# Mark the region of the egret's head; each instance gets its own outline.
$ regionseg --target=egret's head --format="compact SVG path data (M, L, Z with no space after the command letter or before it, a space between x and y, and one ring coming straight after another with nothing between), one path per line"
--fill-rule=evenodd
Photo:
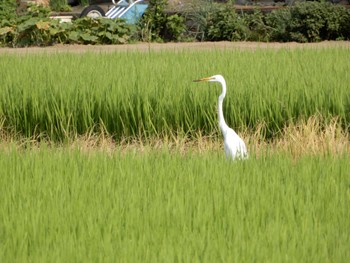
M214 75L214 76L203 78L196 80L193 81L195 82L218 82L222 83L224 80L223 76L221 75Z

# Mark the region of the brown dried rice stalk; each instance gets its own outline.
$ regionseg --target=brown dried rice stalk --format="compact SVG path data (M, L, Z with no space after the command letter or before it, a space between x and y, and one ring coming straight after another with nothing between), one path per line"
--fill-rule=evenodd
M223 151L223 144L221 135L214 134L209 136L205 136L199 131L195 138L190 138L185 135L167 135L149 138L144 138L141 134L139 137L125 138L120 141L116 142L111 135L107 134L103 128L99 133L95 133L91 132L81 136L67 135L66 142L61 144L51 142L41 135L28 139L12 133L5 132L1 127L0 121L0 148L4 149L15 146L20 148L24 146L27 147L40 148L40 143L44 141L48 145L55 147L66 147L72 149L78 149L85 152L96 151L102 151L111 154L115 151L136 151L140 153L146 153L151 150L158 150L166 148L171 151L175 151L184 154L190 152L201 153L209 151L218 152ZM279 153L286 153L296 157L306 155L318 155L331 154L335 155L347 153L350 153L350 139L349 135L341 126L338 118L332 119L328 124L324 124L321 116L314 116L310 118L286 125L278 136L271 140L267 140L263 138L263 134L264 124L260 124L257 130L253 131L245 131L241 136L245 141L250 152L258 157L268 154Z

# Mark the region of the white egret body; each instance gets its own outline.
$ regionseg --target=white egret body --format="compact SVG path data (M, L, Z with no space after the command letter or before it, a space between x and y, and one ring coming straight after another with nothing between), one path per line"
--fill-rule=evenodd
M226 93L226 82L223 76L219 75L213 75L215 76L199 79L194 82L204 82L202 81L211 82L219 82L222 87L222 92L218 99L218 112L219 126L224 138L224 148L226 155L226 159L244 159L248 157L246 146L244 142L237 134L237 133L226 124L223 113L223 101L225 97Z

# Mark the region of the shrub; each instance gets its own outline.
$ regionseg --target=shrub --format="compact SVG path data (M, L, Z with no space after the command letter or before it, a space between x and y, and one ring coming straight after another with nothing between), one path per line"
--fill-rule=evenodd
M340 5L334 5L330 3L320 2L305 2L303 3L297 3L296 5L284 10L278 10L273 12L267 16L267 25L272 28L271 39L277 41L315 42L323 40L350 39L350 10Z
M182 17L177 14L170 15L165 12L165 9L167 4L167 0L149 0L149 6L138 25L139 31L139 37L143 41L154 41L158 42L169 41L177 41L181 39L185 30L185 25L183 17Z
M49 18L50 9L42 6L31 5L25 15L19 17L13 21L8 23L0 28L0 45L16 47L31 46L46 46L58 43L69 44L73 43L84 44L120 44L128 42L131 35L131 27L125 23L125 21L120 19L114 20L106 18L93 19L87 17L75 20L70 23L61 23L57 20Z
M74 21L69 31L68 38L67 42L82 44L123 44L127 43L131 35L131 27L125 23L125 21L121 19L117 19L101 18L93 19L88 17L84 17Z
M18 46L41 45L47 45L51 44L50 41L51 38L48 32L51 23L57 23L57 21L53 21L48 18L50 9L46 8L42 6L33 5L29 5L28 9L26 14L18 17L8 22L5 27L0 28L0 44L14 47Z
M229 4L224 5L218 5L217 9L212 9L212 10L208 17L207 28L205 36L205 40L222 41L220 40L237 41L245 40L250 41L269 41L269 31L266 25L265 21L265 17L262 12L257 9L251 14L241 13L243 14L238 14L235 9L233 5Z
M345 8L344 6L340 5L324 4L328 7L324 10L325 12L324 17L325 21L325 25L320 32L321 38L325 40L344 39L350 39L350 10Z
M16 18L16 0L2 0L0 3L0 27L1 27L8 24L8 21L10 21Z
M243 40L252 41L281 41L314 42L323 40L350 39L350 11L343 6L324 2L304 2L282 9L278 10L266 15L257 9L252 14L244 13L237 13L234 7L231 3L223 4L207 4L199 7L186 17L190 17L190 27L196 34L198 40L220 41L224 40L233 41L239 41Z
M238 40L245 40L247 33L248 29L241 20L241 16L240 18L235 11L234 7L231 5L224 5L223 7L219 7L212 10L208 17L207 28L205 32L205 39L215 41L227 40L231 41Z
M270 33L271 29L266 25L266 18L264 14L258 9L255 9L253 13L251 14L243 14L242 17L242 22L243 26L241 26L241 28L245 28L246 36L245 35L246 40L253 41L269 41L270 39Z
M71 10L70 6L67 4L67 0L50 0L50 6L52 10L57 11L67 11Z
M270 32L271 36L270 37L272 41L275 41L286 42L291 40L290 29L290 25L288 21L291 21L291 13L289 9L281 9L283 10L274 11L269 14L266 18L266 22L269 27L271 28Z

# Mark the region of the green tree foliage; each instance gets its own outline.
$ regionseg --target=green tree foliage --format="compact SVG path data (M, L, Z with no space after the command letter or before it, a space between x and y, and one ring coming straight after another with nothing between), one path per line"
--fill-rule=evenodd
M228 5L219 6L215 9L211 10L211 14L209 14L207 23L207 27L205 31L205 36L207 40L211 40L218 41L222 40L237 41L245 40L252 41L268 41L269 34L269 30L265 22L265 18L261 11L257 9L251 14L238 14L235 9L233 5L227 4Z
M16 5L16 0L2 0L0 3L0 27L3 25L16 18L16 9L17 3Z
M325 40L350 39L350 11L342 6L324 2L303 2L291 7L274 11L264 16L258 9L250 14L244 13L238 14L232 4L221 5L216 8L210 10L206 17L205 40L218 41L223 40L236 41L234 40L263 41L280 41L315 42Z
M215 41L226 40L234 41L235 40L241 40L245 35L247 29L244 24L239 21L239 17L235 11L234 7L230 5L226 5L222 8L218 8L210 12L213 12L208 16L207 27L205 31L205 35L207 39Z
M307 2L303 3L299 3L287 9L274 11L267 16L267 24L271 29L271 40L278 41L315 42L325 40L350 39L350 10L349 10L342 6L324 2Z
M52 10L57 11L67 11L71 10L71 7L67 4L67 0L50 0L50 6Z

